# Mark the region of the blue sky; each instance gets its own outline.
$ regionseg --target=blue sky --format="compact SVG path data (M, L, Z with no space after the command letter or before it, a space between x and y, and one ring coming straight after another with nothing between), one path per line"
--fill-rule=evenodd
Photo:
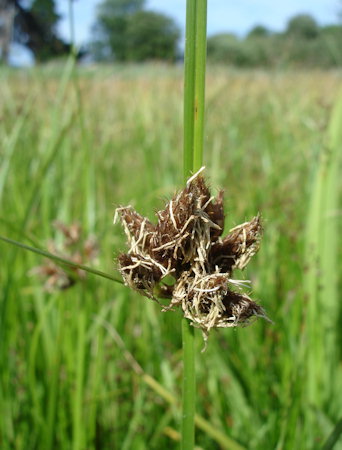
M340 0L285 0L281 2L276 0L208 0L208 35L226 31L233 32L241 36L250 30L255 24L262 24L277 32L283 30L289 18L296 14L303 13L311 14L320 24L337 23L337 12L342 9ZM77 44L82 44L89 40L91 36L90 28L95 19L96 13L96 6L100 0L76 0L74 4L75 18L75 31ZM186 0L147 0L147 8L166 13L175 19L183 31L185 24L185 10ZM68 0L57 0L59 12L64 16L60 24L60 31L65 38L69 38L68 9Z

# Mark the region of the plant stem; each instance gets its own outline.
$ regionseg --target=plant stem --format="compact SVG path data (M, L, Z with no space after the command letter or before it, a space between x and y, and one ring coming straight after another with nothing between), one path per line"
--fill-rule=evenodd
M204 121L205 87L206 43L206 26L207 0L187 0L185 61L184 76L184 174L185 181L193 171L194 172L202 166L203 154ZM194 337L194 330L187 319L183 318L182 325L183 359L183 373L182 426L181 449L190 450L194 448L195 438L195 403L196 391L195 368Z
M195 70L195 101L193 110L194 118L194 132L193 155L193 171L195 172L200 169L203 164L204 125L205 97L205 79L206 57L206 38L207 16L207 0L199 0L195 3L197 4L196 15L196 47Z
M67 267L80 269L93 274L110 280L118 283L123 285L123 281L117 279L111 275L96 269L91 268L87 266L73 262L69 260L50 253L46 251L33 247L27 245L22 243L0 235L0 240L12 245L18 247L22 249L27 250L52 260L59 264Z
M194 329L186 318L182 318L182 333L183 355L183 381L182 404L182 416L181 439L181 450L191 450L194 448L195 428L195 408L196 390L195 367L194 338Z
M193 157L194 135L194 116L195 94L195 67L196 45L196 0L187 0L186 19L186 36L185 45L184 68L184 143L183 158L184 176L185 182L193 169Z

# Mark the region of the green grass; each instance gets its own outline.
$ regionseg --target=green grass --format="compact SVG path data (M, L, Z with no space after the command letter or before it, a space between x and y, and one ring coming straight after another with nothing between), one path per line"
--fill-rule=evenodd
M342 416L341 385L341 266L341 242L337 233L341 226L340 134L342 123L338 108L329 126L341 79L339 72L283 73L239 72L209 68L206 87L207 103L204 160L213 190L223 187L226 193L227 229L261 212L266 225L261 249L243 276L252 280L254 298L259 298L274 324L259 321L249 328L212 332L206 353L201 353L203 343L200 333L196 331L197 413L211 425L196 428L196 444L202 448L293 449L321 449ZM147 449L178 448L181 413L181 322L179 313L161 313L159 306L113 282L89 274L85 281L61 292L46 293L40 280L29 271L43 262L39 256L0 242L0 447L4 449ZM78 97L72 65L0 72L0 234L45 249L50 239L61 239L53 227L53 221L81 222L86 234L96 234L101 249L95 268L115 275L114 256L125 247L121 227L111 225L115 206L131 204L148 217L183 183L182 160L182 68L162 66L85 68L80 70ZM319 261L309 258L319 250ZM341 439L334 448L342 448Z

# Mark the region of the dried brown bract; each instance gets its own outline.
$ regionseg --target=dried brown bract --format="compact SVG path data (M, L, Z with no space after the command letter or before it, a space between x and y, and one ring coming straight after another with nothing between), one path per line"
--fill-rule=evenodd
M232 272L235 268L242 269L247 265L250 259L258 250L262 232L261 220L259 215L251 220L232 229L227 236L221 238L224 226L223 191L220 191L216 199L211 194L202 174L203 168L189 179L185 188L171 199L163 210L157 212L158 221L155 226L147 219L141 216L130 206L116 209L116 217L120 218L127 236L129 248L127 253L118 256L119 269L127 286L156 301L157 296L170 299L169 304L163 307L164 311L180 305L185 317L202 330L206 339L211 328L220 327L232 327L249 324L253 317L266 317L262 308L240 290L248 283L232 279ZM172 285L163 283L163 279L170 275L174 281Z

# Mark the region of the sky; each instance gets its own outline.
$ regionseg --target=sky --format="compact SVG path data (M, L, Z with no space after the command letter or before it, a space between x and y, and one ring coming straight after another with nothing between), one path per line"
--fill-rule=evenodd
M274 31L281 31L285 29L288 20L295 15L303 13L312 15L320 25L336 23L338 19L338 12L342 10L342 0L286 0L282 1L272 0L208 0L208 36L221 32L231 32L242 37L256 25L263 25ZM75 39L78 46L85 44L91 40L91 27L96 18L96 7L102 0L77 0L73 3L75 22ZM173 18L181 28L184 38L186 0L146 0L146 8L166 14ZM63 39L70 40L69 7L69 0L56 0L58 11L62 17L58 29ZM21 47L13 45L11 53L11 62L15 65L30 65L34 62L32 56Z
M220 32L232 32L240 36L244 35L254 26L259 24L267 27L274 31L282 31L286 26L288 19L297 14L304 13L311 14L321 25L335 23L337 22L338 11L342 9L341 2L337 0L286 0L282 1L272 0L208 0L208 36ZM80 45L90 40L91 36L91 25L95 22L96 12L96 6L101 0L76 0L74 4L75 26L76 43ZM185 14L186 0L147 0L146 8L166 14L174 18L184 33L185 25ZM68 39L70 35L68 17L68 0L57 0L58 10L63 16L59 29L63 37Z

